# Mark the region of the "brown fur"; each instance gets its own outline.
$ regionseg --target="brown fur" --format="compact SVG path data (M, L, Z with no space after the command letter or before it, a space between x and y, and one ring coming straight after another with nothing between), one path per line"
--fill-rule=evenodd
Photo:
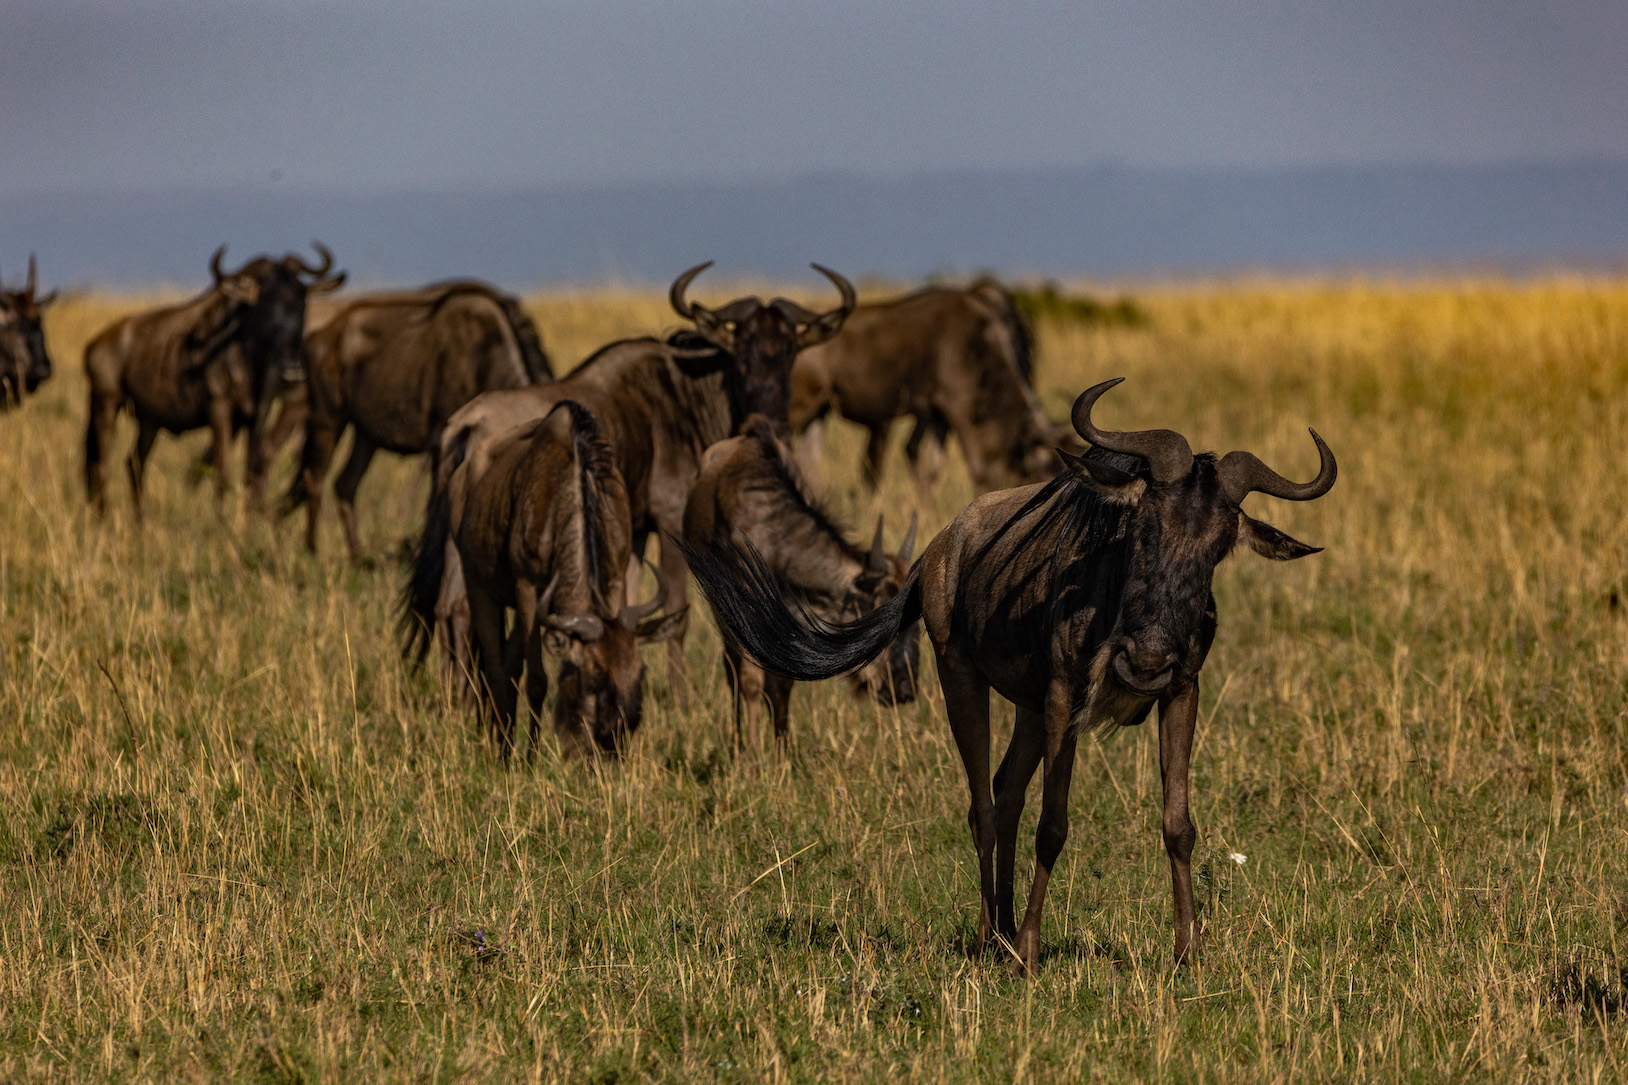
M981 910L979 947L996 934L1014 948L1021 967L1032 971L1039 959L1041 918L1049 876L1068 835L1068 797L1079 731L1137 724L1159 704L1164 840L1171 869L1177 961L1195 958L1199 943L1189 861L1197 833L1189 817L1188 770L1199 691L1199 675L1217 628L1211 583L1216 566L1240 541L1265 557L1287 561L1316 551L1247 516L1239 504L1252 490L1305 501L1327 492L1337 478L1334 456L1314 433L1322 464L1312 483L1291 484L1247 453L1193 456L1184 438L1170 430L1114 433L1094 428L1089 411L1114 380L1091 388L1075 402L1074 426L1098 447L1085 459L1064 456L1066 470L1049 483L990 493L976 500L930 543L899 595L870 614L846 623L815 623L786 607L769 566L751 550L689 551L695 574L721 621L764 666L791 677L816 679L846 672L881 653L899 628L921 617L934 648L946 709L970 791L969 822L979 855ZM1043 764L1043 805L1035 840L1036 867L1026 912L1019 925L1011 902L1017 831L1029 782ZM1017 707L1012 737L990 789L990 690Z
M372 294L358 298L325 320L306 337L305 436L301 473L282 506L285 514L304 502L307 508L306 546L315 553L322 489L336 443L348 427L354 434L352 451L334 486L350 553L357 557L362 549L355 518L354 496L372 457L380 448L403 454L433 452L449 416L482 392L531 386L535 378L548 379L547 359L529 361L522 336L530 330L514 299L480 283L458 282L405 292ZM284 402L284 418L301 409L298 395Z
M805 465L818 475L819 435L808 430L830 412L862 426L871 432L863 468L873 487L880 476L888 429L895 418L912 416L917 424L907 449L921 485L930 486L937 468L918 462L924 440L941 443L948 432L957 436L973 480L980 490L1042 477L1051 467L1052 432L1026 379L1016 312L1000 306L988 290L932 287L894 300L858 306L835 338L800 355L792 374L789 420L793 435L803 435Z
M142 478L149 453L160 429L177 434L208 426L214 435L212 458L217 467L217 502L225 501L227 450L234 431L251 426L247 488L252 502L259 490L263 427L275 389L289 372L297 373L307 295L339 288L345 275L328 276L333 258L323 248L324 266L313 269L291 254L278 261L260 255L229 275L218 267L224 245L210 264L216 284L191 300L119 319L92 339L83 353L90 390L84 473L90 500L99 512L105 505L106 465L119 411L127 405L141 427L129 470L138 518L142 509Z
M639 621L647 610L625 606L624 578L632 549L626 486L592 413L568 400L540 420L508 432L456 471L450 483L462 512L455 540L465 579L482 683L494 711L497 737L505 758L513 751L517 688L523 668L532 718L530 751L534 751L548 681L541 656L545 648L562 659L561 690L556 703L556 729L567 752L619 752L640 721L644 667L637 642L669 637L682 616ZM504 637L504 610L515 610L513 633Z
M37 272L35 258L30 254L27 278L23 289L7 291L0 284L0 410L19 405L26 394L31 394L52 375L52 367L45 343L42 326L43 310L57 298L55 290L41 298L37 294Z
M683 532L690 546L704 549L721 538L736 546L750 543L761 555L791 596L822 620L836 622L868 612L899 593L911 562L907 547L894 555L883 552L879 519L875 544L869 552L852 544L822 511L785 446L767 419L754 414L740 435L715 444L707 450L686 507ZM769 705L777 745L784 745L789 735L788 709L793 680L767 673L742 653L738 643L725 632L725 664L732 691L738 747L745 731L755 731L760 697ZM912 624L895 642L888 652L848 677L853 692L874 694L884 705L913 702L917 631Z

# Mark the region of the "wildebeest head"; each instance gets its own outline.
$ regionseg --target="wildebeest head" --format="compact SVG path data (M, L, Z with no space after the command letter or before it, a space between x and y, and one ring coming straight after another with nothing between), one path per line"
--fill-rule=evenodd
M837 333L857 302L854 288L843 276L819 264L810 265L834 283L842 299L838 307L817 315L783 296L765 302L755 295L738 298L715 310L685 297L690 283L713 262L709 260L684 272L673 282L668 297L673 308L680 316L692 321L700 335L734 357L739 381L741 416L760 413L773 420L778 427L786 427L791 367L799 351L825 341Z
M1244 513L1240 502L1253 491L1291 500L1310 500L1324 495L1336 481L1337 467L1333 454L1314 429L1310 431L1320 455L1320 472L1311 482L1296 484L1282 477L1249 452L1233 451L1217 461L1213 454L1194 455L1185 437L1171 430L1112 432L1096 428L1090 415L1097 398L1124 378L1116 378L1085 390L1073 406L1072 421L1080 436L1098 448L1137 457L1146 463L1146 471L1128 471L1100 459L1059 452L1071 473L1107 500L1130 508L1127 533L1131 549L1116 625L1108 644L1108 664L1117 682L1134 693L1155 694L1167 688L1178 675L1207 624L1214 628L1209 593L1215 566L1241 542L1260 555L1277 561L1298 558L1319 551Z
M0 407L20 402L24 393L32 393L53 374L43 335L42 311L57 298L55 290L42 297L37 296L37 274L35 257L30 253L27 279L22 290L8 291L0 286Z
M561 660L555 708L556 731L563 736L587 736L593 746L582 743L574 752L619 755L641 722L645 665L638 645L668 639L680 628L685 610L653 617L665 593L659 573L656 595L648 602L623 606L613 618L591 613L561 615L549 612L556 583L551 583L539 601L538 612L543 629L543 647Z
M905 625L884 653L847 677L852 691L868 693L883 705L909 704L915 700L915 682L919 667L919 638L917 625ZM883 540L883 520L879 515L874 538L863 572L855 584L851 604L858 615L868 613L897 595L902 589L909 572L916 534L917 522L915 516L897 554L886 553Z
M346 273L330 274L334 256L321 242L312 242L323 263L313 268L292 252L277 261L264 254L253 258L233 272L222 271L221 261L227 246L219 246L209 262L216 290L226 303L213 327L197 334L205 359L211 359L232 342L238 344L249 364L255 384L256 408L253 439L258 439L272 402L282 387L304 380L303 340L307 296L335 291L345 283Z

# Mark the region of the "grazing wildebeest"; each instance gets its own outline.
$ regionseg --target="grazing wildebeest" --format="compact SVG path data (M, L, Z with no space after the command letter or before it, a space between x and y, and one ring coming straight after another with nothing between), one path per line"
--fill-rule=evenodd
M800 355L792 373L789 419L792 432L802 437L802 461L812 472L819 472L821 420L832 412L869 430L862 475L873 488L879 481L889 428L896 417L912 416L916 423L906 449L922 486L930 485L937 465L925 469L918 461L925 440L940 446L950 431L959 439L972 480L980 490L1035 478L1049 470L1054 435L1028 382L1031 336L1007 294L993 283L966 289L930 287L891 301L859 305L833 339Z
M681 532L685 505L707 447L738 432L746 417L758 412L783 426L787 378L796 352L836 333L856 300L852 285L834 271L813 265L836 286L842 299L839 308L817 315L784 299L739 298L715 310L687 298L688 285L710 262L685 271L671 286L668 299L676 312L692 321L697 331L676 334L667 341L639 339L611 343L554 384L483 394L454 415L443 432L438 471L407 592L403 628L408 656L422 659L433 639L440 639L456 666L468 662L463 629L468 618L457 554L447 546L458 528L444 490L448 473L489 439L544 415L567 397L586 405L600 421L627 486L634 530L633 553L642 557L649 532L662 532L659 565L667 589L662 605L667 613L681 612L687 597L687 574L680 552L665 540ZM682 622L669 644L669 666L677 688L684 671Z
M935 651L947 712L972 794L969 818L980 861L980 949L992 932L1011 940L1022 966L1032 971L1039 957L1041 910L1051 870L1068 834L1067 799L1078 733L1083 727L1105 731L1141 722L1156 702L1160 707L1160 751L1164 793L1163 835L1172 874L1177 961L1195 958L1199 944L1189 868L1196 832L1188 812L1188 768L1199 689L1199 674L1217 628L1211 584L1215 567L1240 541L1267 558L1289 560L1318 551L1243 513L1239 504L1252 490L1297 501L1321 497L1336 481L1336 459L1313 430L1321 470L1311 483L1292 484L1248 452L1194 455L1184 437L1167 429L1118 433L1099 430L1091 419L1093 405L1117 379L1090 388L1074 403L1073 427L1095 447L1083 459L1063 453L1066 469L1049 482L980 496L928 545L899 595L867 616L839 625L813 623L788 608L769 569L750 551L687 550L696 577L723 624L763 666L793 678L813 680L848 671L879 654L904 624L922 617ZM1014 920L1012 888L1016 835L1028 782L1043 761L1043 804L1035 840L1036 872L1021 927ZM989 693L992 687L1016 706L1014 735L989 790Z
M31 394L52 375L52 367L45 343L42 326L42 313L57 297L55 290L42 297L37 297L37 271L35 256L30 253L26 283L21 290L9 291L0 286L0 409L20 404L25 394Z
M208 426L214 435L212 458L217 468L217 501L223 501L227 490L227 450L234 431L250 425L248 490L252 501L259 488L260 443L272 397L284 381L300 378L305 305L308 295L339 289L345 274L329 276L334 257L321 243L312 243L323 262L314 268L292 253L277 261L262 254L231 273L221 269L224 244L209 261L214 285L190 301L122 318L99 333L85 348L85 368L90 381L89 412L85 446L85 479L90 500L99 512L105 506L106 466L119 410L127 404L139 423L139 435L128 465L138 518L142 512L142 480L148 455L161 428L177 434Z
M651 617L662 596L642 605L626 605L625 575L630 563L632 533L627 490L614 455L591 411L566 399L539 420L505 434L459 466L449 485L462 513L455 541L464 572L480 675L494 716L499 747L506 760L513 752L518 681L524 668L531 719L529 754L534 753L548 681L542 658L544 648L562 660L554 724L566 751L619 753L641 720L644 666L638 642L664 639L676 630L684 614ZM515 610L513 632L504 637L506 610Z
M302 503L307 505L306 547L315 553L322 490L335 446L347 427L353 432L353 448L333 488L352 557L363 552L353 509L356 490L374 454L381 448L402 454L435 453L441 431L453 413L482 392L525 387L552 380L552 371L534 325L515 298L477 281L455 281L408 292L371 294L355 299L306 337L305 436L300 475L292 483L279 511L286 516ZM299 410L297 398L284 405L284 411Z
M834 622L868 613L900 591L909 567L915 532L914 520L897 555L884 550L881 517L869 552L852 544L811 495L787 448L766 419L756 414L747 420L741 435L713 444L703 457L700 474L689 497L684 518L685 539L691 547L707 548L720 538L735 546L750 543L774 573L782 589L823 621ZM741 653L738 643L725 632L725 665L733 696L737 747L741 747L745 730L755 731L760 697L768 704L778 746L784 747L789 735L788 707L793 681L778 674L768 674ZM909 703L915 699L914 678L918 655L917 628L911 623L880 658L849 676L855 694L868 692L884 705Z

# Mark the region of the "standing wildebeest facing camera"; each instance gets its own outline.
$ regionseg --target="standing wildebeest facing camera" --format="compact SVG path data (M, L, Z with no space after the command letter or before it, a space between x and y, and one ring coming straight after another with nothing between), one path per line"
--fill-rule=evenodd
M897 555L884 551L881 517L869 552L851 544L809 491L789 451L766 419L754 414L739 435L709 447L687 505L684 522L686 543L697 549L712 547L718 539L738 547L748 543L761 555L786 593L825 622L835 622L867 613L899 593L908 572L915 531L914 520ZM768 674L747 658L725 628L725 666L733 697L737 749L743 745L744 732L755 729L760 697L769 705L777 747L784 747L789 738L789 702L793 681L778 674ZM911 622L876 660L848 677L855 694L869 693L884 705L912 703L919 642L916 626Z
M53 374L45 343L42 326L42 311L56 299L57 293L53 291L42 297L37 297L37 271L35 256L30 253L26 283L21 290L7 291L0 284L0 409L20 404L25 394L31 394Z
M971 792L969 819L980 862L980 949L992 932L1012 941L1023 967L1032 972L1039 958L1041 911L1052 867L1068 835L1067 800L1079 731L1139 724L1157 702L1164 797L1163 834L1172 874L1177 961L1195 959L1199 945L1189 866L1197 833L1189 817L1188 770L1202 667L1217 628L1211 584L1215 567L1240 541L1265 557L1285 561L1318 551L1243 513L1240 503L1252 490L1297 501L1326 494L1336 479L1336 459L1313 430L1321 468L1311 483L1292 484L1248 452L1194 455L1184 437L1168 429L1118 433L1097 429L1091 418L1093 404L1117 379L1088 388L1073 405L1073 427L1095 448L1082 458L1063 453L1066 468L1050 482L987 494L972 503L928 545L899 595L865 617L843 625L812 623L786 607L773 574L753 551L687 550L699 584L730 633L765 667L795 679L816 680L849 671L880 654L903 625L922 616L935 651L946 708ZM1023 923L1018 926L1011 902L1016 835L1029 781L1043 761L1043 800L1035 842L1036 870ZM1013 737L989 790L989 692L993 688L1017 707Z
M581 404L565 399L539 421L509 432L463 463L450 480L452 501L462 508L456 542L465 577L482 685L495 719L499 747L506 760L513 752L518 683L523 668L532 718L528 756L534 753L548 681L542 658L544 648L562 659L555 727L566 752L620 752L641 721L644 666L637 644L670 637L683 619L682 612L651 618L664 592L646 604L626 605L625 577L631 554L631 532L626 485L595 417ZM504 637L506 610L515 610L513 631Z
M231 273L221 269L222 245L209 262L214 285L190 301L122 318L99 333L85 348L85 367L90 382L89 413L85 446L85 477L89 498L98 512L104 508L107 466L119 410L128 404L140 427L129 468L138 519L142 513L142 480L148 455L161 428L177 434L208 426L214 435L212 458L217 470L217 501L223 503L227 489L227 450L234 431L250 425L248 490L252 501L261 483L257 473L266 416L278 388L303 376L302 341L307 295L339 289L345 273L331 276L333 253L314 241L323 263L314 268L292 253L277 261L261 254Z
M452 416L441 437L437 475L407 590L402 626L407 654L420 660L438 638L456 667L467 663L467 610L457 552L449 545L459 529L444 486L451 472L489 440L547 414L560 400L571 399L587 406L599 421L627 486L634 533L633 553L642 557L649 533L661 532L660 567L666 588L663 606L668 613L682 612L687 596L687 572L680 551L666 540L681 533L685 506L707 447L736 433L749 414L761 413L784 426L786 382L796 352L836 333L856 300L852 286L838 273L813 265L838 288L840 307L817 315L785 299L738 298L715 310L687 298L688 286L710 261L684 272L671 285L668 298L675 311L693 322L696 330L674 334L665 343L654 339L625 340L606 345L559 381L546 386L485 393ZM669 669L675 681L684 675L683 622L669 644Z
M1054 435L1029 384L1031 335L1009 295L997 284L985 282L967 289L931 287L889 301L859 305L832 340L799 356L792 374L789 420L792 432L801 436L803 461L811 472L819 473L821 421L831 412L870 431L862 474L872 488L879 482L890 424L898 417L912 415L916 424L905 450L923 488L931 484L945 435L956 434L974 484L981 490L1045 477L1051 469ZM924 441L931 443L933 467L919 462Z
M307 336L306 414L302 467L281 505L281 515L307 504L306 547L315 554L322 489L337 442L347 427L353 432L353 448L333 487L350 552L356 558L362 551L354 510L354 496L374 454L381 448L403 454L434 453L442 430L452 414L482 392L526 387L552 380L552 370L535 326L516 298L479 281L465 280L432 285L415 291L370 294L357 298ZM298 403L290 401L284 410L298 410Z

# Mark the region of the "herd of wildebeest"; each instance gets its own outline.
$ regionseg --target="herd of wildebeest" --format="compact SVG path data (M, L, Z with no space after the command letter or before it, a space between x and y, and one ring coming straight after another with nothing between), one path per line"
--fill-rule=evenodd
M954 740L966 770L982 904L978 945L1001 938L1024 970L1035 967L1048 875L1068 835L1068 794L1079 732L1140 724L1158 704L1164 839L1172 872L1176 960L1192 961L1199 950L1189 862L1197 834L1189 817L1188 772L1202 667L1216 631L1213 569L1239 543L1275 561L1317 552L1241 510L1250 492L1310 501L1335 484L1336 459L1313 430L1321 468L1311 482L1291 483L1249 452L1195 453L1177 431L1104 431L1092 414L1114 379L1083 390L1065 427L1047 421L1031 385L1031 334L1010 292L990 279L861 305L845 277L814 264L840 294L836 307L816 313L784 298L740 297L712 308L690 296L704 263L679 274L668 294L683 331L608 343L560 377L516 297L475 279L333 297L346 280L320 243L318 263L260 255L231 271L213 254L210 286L193 299L117 319L84 348L89 394L83 477L91 506L103 509L118 415L127 410L139 427L127 464L138 519L145 464L158 433L210 429L218 500L224 500L233 435L247 429L246 502L258 509L274 453L303 430L299 469L276 511L306 510L306 547L315 552L322 493L341 434L353 441L333 488L350 551L362 553L353 501L374 452L427 453L433 481L403 593L400 633L408 666L434 658L488 721L498 755L512 756L521 689L528 701L532 755L550 685L544 654L555 657L553 727L566 754L615 758L640 724L645 669L639 645L666 640L676 696L683 680L687 582L692 574L720 620L738 744L766 703L779 748L788 740L791 685L847 675L855 691L895 705L914 699L920 622L927 630ZM869 430L863 475L877 481L892 421L914 420L906 451L922 486L930 485L949 434L955 437L980 495L912 560L915 521L897 552L885 548L880 518L870 546L856 544L825 512L817 492L819 420L832 412ZM15 406L50 376L33 257L22 290L0 292L0 401ZM1037 769L1043 774L1034 881L1021 924L1012 907L1016 838L1027 789ZM1015 704L1015 729L990 786L990 689ZM653 540L655 595L641 600L642 564Z

